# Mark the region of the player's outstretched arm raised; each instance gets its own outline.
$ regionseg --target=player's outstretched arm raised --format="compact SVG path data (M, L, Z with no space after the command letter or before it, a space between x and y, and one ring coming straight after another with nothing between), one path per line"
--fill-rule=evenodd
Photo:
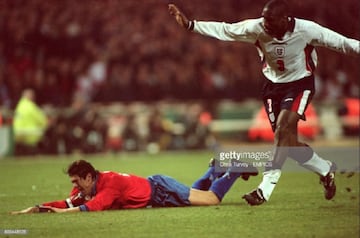
M189 20L187 16L182 13L177 6L173 4L169 4L168 6L170 14L175 17L176 20L179 25L188 30L207 36L215 38L220 40L227 41L240 41L244 42L255 43L258 35L261 30L260 23L261 19L251 19L241 21L237 23L230 23L211 21L203 21Z
M170 14L175 17L175 19L179 25L186 29L191 30L192 30L193 24L192 26L192 21L189 21L187 17L183 14L175 4L169 4L168 7Z

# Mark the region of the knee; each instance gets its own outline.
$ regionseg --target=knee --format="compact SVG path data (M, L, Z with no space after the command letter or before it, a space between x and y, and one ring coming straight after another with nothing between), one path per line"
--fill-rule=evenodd
M290 136L292 132L288 123L281 123L276 126L275 134L275 138L278 140L286 139Z
M211 204L209 205L218 205L222 202L221 201L217 196L216 194L212 192L213 196L212 197L209 201Z
M190 190L189 200L191 204L191 205L202 206L218 205L221 202L214 192L210 191L204 191L193 189Z
M221 201L216 194L212 191L207 191L206 200L205 205L209 205L209 206L213 205L217 205L221 203Z

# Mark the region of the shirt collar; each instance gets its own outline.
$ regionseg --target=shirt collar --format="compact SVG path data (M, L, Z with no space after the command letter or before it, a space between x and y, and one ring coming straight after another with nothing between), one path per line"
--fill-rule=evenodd
M291 17L289 23L289 30L290 32L294 32L295 24L295 18L293 17Z

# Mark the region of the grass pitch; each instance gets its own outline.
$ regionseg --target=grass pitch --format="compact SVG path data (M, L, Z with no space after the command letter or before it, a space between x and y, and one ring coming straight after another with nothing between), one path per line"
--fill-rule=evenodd
M333 201L326 201L323 196L323 188L318 182L318 178L315 174L298 172L284 172L278 185L269 203L256 207L250 207L240 198L243 194L250 191L258 185L262 176L253 177L247 182L238 180L219 206L175 208L157 208L69 214L42 214L8 215L9 211L22 209L42 202L66 198L71 189L71 185L64 171L68 164L81 156L72 156L68 157L43 157L28 159L0 159L0 232L7 230L25 229L28 233L22 237L167 237L247 237L359 237L359 174L357 173L350 177L345 174L338 173L336 179L338 191ZM155 155L137 154L100 155L83 157L91 162L98 170L110 170L146 176L157 174L166 174L190 186L206 170L209 159L213 154L209 152L173 152ZM20 235L2 235L1 236L15 237Z

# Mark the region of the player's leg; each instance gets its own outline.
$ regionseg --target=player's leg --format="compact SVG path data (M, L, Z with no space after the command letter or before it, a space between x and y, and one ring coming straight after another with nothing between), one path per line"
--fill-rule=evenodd
M215 179L225 173L222 171L217 171L216 168L216 164L214 163L218 162L213 158L211 158L209 163L209 167L205 174L196 181L194 183L192 186L193 189L202 190L207 191L210 187L212 183Z
M205 191L193 189L190 190L189 200L192 206L193 205L215 205L219 204L225 195L230 189L235 182L242 174L241 172L232 172L228 171L223 175L212 183L209 189L209 191Z
M298 131L298 123L300 116L296 113L287 109L282 109L279 115L276 125L274 140L274 150L273 161L275 164L275 168L281 168L285 161L288 156L290 147L298 146L297 129Z
M172 178L168 176L162 175L154 175L147 178L150 183L152 191L151 202L148 204L154 207L173 207L193 205L216 205L220 203L222 199L231 187L238 177L240 177L242 173L238 172L226 172L223 176L217 179L211 186L208 191L199 190L195 189L191 189L185 185Z
M186 206L190 205L197 206L203 206L216 205L221 202L221 198L213 191L206 191L189 188L170 177L162 175L153 175L148 178L152 188L152 195L151 202L148 204L154 207L167 207ZM236 179L230 180L231 186Z
M196 180L192 186L193 189L201 190L205 191L209 190L209 189L215 180L221 177L227 172L225 168L221 168L219 165L219 161L214 158L212 158L209 163L209 167L203 176ZM250 164L249 163L247 167L237 168L237 172L239 172L241 177L244 181L248 180L250 176L257 176L258 174L258 170ZM240 162L242 161L238 161L236 162ZM231 170L231 168L228 169Z
M336 192L335 178L336 164L333 162L326 160L321 157L308 145L303 143L298 143L301 145L297 147L292 147L289 152L289 157L295 160L298 164L307 169L314 172L320 176L320 182L324 187L324 194L326 199L329 200L335 196Z
M189 198L190 204L196 206L203 206L216 205L220 203L221 202L214 192L210 191L206 191L194 189L191 189L190 191Z
M271 168L265 168L265 172L263 174L263 179L258 188L244 195L243 198L251 205L259 205L266 201L268 201L281 175L281 170L282 166L289 154L289 148L298 146L298 137L297 139L298 123L299 119L303 117L306 108L311 99L313 92L313 78L307 78L297 82L286 84L279 84L267 83L264 88L264 105L275 136L274 141L274 154Z
M335 196L336 190L335 179L335 175L336 165L333 163L320 157L311 147L305 144L298 141L298 137L297 134L292 137L295 141L291 142L289 148L289 157L295 160L302 166L320 175L320 181L324 187L325 198L329 200ZM299 115L304 115L306 109L311 100L312 96L312 90L305 90L296 97L294 102L291 106L292 111L296 112ZM301 118L305 120L305 115ZM299 131L292 130L294 133Z
M263 174L263 178L257 189L256 189L243 197L250 205L259 205L266 201L269 201L270 197L276 186L280 178L281 174L281 169L283 165L289 154L289 148L292 146L296 146L297 138L297 124L299 119L299 115L289 110L283 109L280 113L276 123L274 143L274 153L271 167L265 167L265 170Z
M320 157L317 153L315 153L311 147L305 144L298 141L297 133L293 138L297 141L294 141L289 148L289 157L294 159L302 166L320 175L320 182L324 185L325 198L329 200L335 196L336 190L335 179L335 175L336 165L333 163ZM305 111L311 101L314 90L311 84L312 80L306 81L300 81L300 85L298 85L303 91L296 96L291 104L291 106L284 101L283 104L284 107L289 108L294 112L301 116L301 119L305 120ZM296 129L296 134L298 131Z
M267 84L267 91L271 91L264 93L268 96L264 97L264 104L274 135L274 152L271 163L272 167L265 167L262 181L256 189L244 195L243 198L251 205L259 205L266 201L268 201L281 175L281 169L288 155L289 151L288 152L289 147L297 141L297 124L300 117L298 114L289 109L291 108L290 100L287 100L287 95L279 96L283 89L276 89L276 85L270 84L270 88ZM286 100L286 105L282 102Z

